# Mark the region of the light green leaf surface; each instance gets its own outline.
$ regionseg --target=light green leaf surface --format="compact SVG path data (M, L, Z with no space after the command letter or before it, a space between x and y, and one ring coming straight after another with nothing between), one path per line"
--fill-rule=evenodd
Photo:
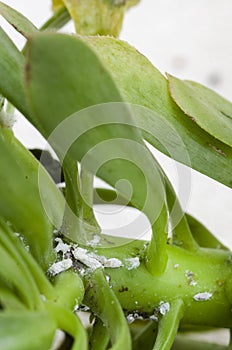
M133 48L126 43L109 37L90 37L82 39L91 44L112 75L119 89L126 101L145 107L154 113L144 111L144 113L134 114L139 126L144 129L144 135L145 139L158 149L169 156L178 161L192 167L206 175L232 188L232 149L208 134L183 113L172 99L168 87L168 83L166 79L146 58ZM184 145L184 150L179 141L181 139ZM189 159L184 155L189 154Z
M44 312L28 312L24 311L16 312L0 312L0 346L1 350L49 350L51 346L55 333L56 328L56 324L53 319L48 313Z
M64 206L63 197L48 174L28 150L14 137L13 132L9 129L0 128L0 195L1 199L0 204L0 215L12 224L15 231L24 236L30 248L32 254L43 266L47 265L51 257L52 251L52 237L53 225L58 228L61 226Z
M33 33L37 31L38 30L35 25L31 22L23 15L14 9L7 5L1 2L0 3L0 15L2 15L17 31L27 38Z
M182 319L184 311L184 305L183 301L179 299L180 300L177 299L172 302L170 306L170 310L159 320L158 328L158 332L157 336L153 350L170 350L172 346L178 331L180 320Z
M177 104L190 118L194 122L211 135L230 146L232 146L232 103L210 89L198 83L192 81L182 80L168 74L169 87L171 95Z
M130 182L132 189L132 196L128 191L128 186L122 185L119 192L126 198L131 200L138 209L143 210L150 220L155 220L161 209L164 195L163 190L162 179L151 154L144 145L139 132L134 126L134 122L129 109L124 103L120 94L110 75L91 48L78 37L56 34L41 33L32 37L29 43L26 74L28 101L30 105L34 122L40 126L40 130L53 146L59 156L63 154L63 159L68 151L74 158L79 160L87 170L97 175L115 187L117 180L124 179ZM79 111L76 115L72 115Z
M122 349L127 350L131 350L131 339L128 324L124 315L120 304L113 291L110 287L101 269L97 269L90 275L86 277L87 282L87 286L91 286L91 288L88 287L84 300L86 304L90 306L92 311L100 318L107 328L110 335L112 347L109 348L112 350L120 350Z
M223 245L205 226L196 219L190 215L186 213L186 217L193 236L196 241L199 245L201 247L206 248L219 249L228 250L228 248Z
M24 58L17 48L11 40L4 31L0 28L0 93L5 97L19 110L25 115L28 116L29 114L24 91L24 80L23 76L24 64Z

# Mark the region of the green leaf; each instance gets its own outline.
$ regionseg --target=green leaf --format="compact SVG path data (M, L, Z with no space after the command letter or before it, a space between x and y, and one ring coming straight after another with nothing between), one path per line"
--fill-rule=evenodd
M172 98L183 111L183 112L189 116L191 120L211 135L230 146L232 146L232 103L228 101L218 94L210 89L198 83L192 81L182 80L168 74L169 87Z
M186 213L186 217L191 230L193 236L196 241L199 245L201 247L207 248L218 249L228 250L228 248L223 245L207 228L196 219L190 215Z
M25 290L30 292L30 300L37 306L39 306L41 302L40 294L34 279L34 277L24 259L19 249L17 249L18 245L17 244L17 238L13 236L13 233L7 225L0 219L0 249L4 249L4 253L2 253L12 257L11 258L16 264L21 281L25 280L28 286ZM3 261L0 270L0 275L3 275L5 269L4 267L5 261ZM13 277L13 282L11 280L11 283L15 282ZM13 269L11 272L15 272ZM21 283L19 283L19 284L21 288ZM16 287L17 289L17 284Z
M120 304L117 298L107 282L105 277L101 269L96 269L92 274L87 277L87 285L91 286L91 288L86 289L86 293L84 301L99 318L100 318L107 328L110 335L112 346L111 350L120 350L122 349L127 350L131 349L131 341L129 329L128 324L124 315Z
M0 15L2 15L17 31L27 38L33 33L37 31L39 31L38 30L34 24L29 21L26 17L14 9L7 5L1 2L0 3Z
M61 28L69 22L71 18L69 13L65 7L61 6L57 11L55 11L54 15L45 22L40 29L41 31L50 30L54 29L57 30Z
M48 350L50 349L55 333L56 328L56 324L53 319L48 313L44 312L32 312L20 311L14 312L9 311L7 312L0 312L0 348L3 350Z
M91 48L78 37L59 34L42 33L32 37L29 41L28 48L26 79L27 85L28 101L30 105L34 122L40 126L40 130L52 145L60 158L62 162L67 153L71 154L74 159L78 159L87 170L103 179L114 186L118 180L123 179L129 181L133 190L132 195L125 184L121 184L119 192L147 215L153 223L161 209L164 195L162 179L152 156L143 143L141 136L135 124L128 106L124 104L121 96L111 76Z
M83 35L107 35L118 36L121 29L125 10L139 2L139 0L108 0L104 1L100 0L78 0L80 1L72 0L53 0L53 9L56 10L62 8L63 5L65 5L74 21L77 32Z
M0 26L0 93L5 97L20 111L25 115L29 117L29 113L26 101L25 93L24 88L24 79L23 75L24 65L24 57Z
M88 350L88 343L87 334L86 330L76 314L64 307L52 302L46 302L46 308L49 313L56 322L59 329L62 330L73 338L73 342L72 345L71 350Z
M175 339L177 332L178 332L179 324L183 316L184 310L184 303L181 299L177 299L172 302L170 306L170 310L159 320L158 328L158 332L157 336L153 350L170 350Z
M0 204L0 215L6 220L11 222L15 231L23 235L28 243L32 254L45 269L51 258L52 250L52 237L53 225L58 228L61 226L64 207L63 197L50 177L39 163L33 156L14 136L10 129L4 129L0 128L0 195L1 199Z
M110 72L121 93L127 102L138 105L133 111L138 125L143 131L144 138L162 152L176 160L191 167L216 180L232 188L232 149L208 134L183 113L172 99L169 92L168 83L164 76L142 55L137 51L126 43L110 37L91 37L82 39L89 43L95 50Z

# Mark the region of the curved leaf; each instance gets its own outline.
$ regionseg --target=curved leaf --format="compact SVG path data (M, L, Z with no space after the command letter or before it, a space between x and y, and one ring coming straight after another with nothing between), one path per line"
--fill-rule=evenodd
M87 277L87 286L90 285L91 287L87 289L84 301L88 305L90 306L92 311L100 318L107 328L110 335L111 340L112 344L112 350L120 350L122 349L127 350L131 350L131 341L129 329L127 322L119 302L114 293L107 282L103 273L101 269L96 269L92 274Z
M55 333L56 328L56 324L53 319L48 313L44 312L34 312L18 311L14 312L9 311L0 313L0 348L3 350L42 350L49 350L51 346Z
M0 204L0 215L6 220L12 223L15 230L24 236L29 245L32 254L45 268L50 261L52 252L52 224L58 228L61 226L63 213L63 197L51 179L46 172L29 151L14 137L13 132L9 129L4 129L0 128L0 195L1 199Z
M7 5L1 2L0 3L0 15L2 15L17 31L27 38L29 37L29 35L37 31L39 31L38 30L35 25L31 22L23 15L14 9Z
M182 318L183 318L184 308L184 303L181 299L177 299L172 302L170 306L170 310L159 320L158 328L158 332L157 336L153 350L170 350L172 346L179 328L179 324Z
M143 130L144 138L162 152L176 160L191 167L216 180L232 188L232 149L202 130L198 125L187 118L172 99L169 92L168 83L164 76L142 55L137 51L126 43L116 39L108 37L89 37L83 39L93 47L112 75L114 80L126 101L148 108L142 113L135 113L134 117L136 118L138 126ZM182 140L183 144L181 146L179 140ZM189 158L185 157L187 152Z
M24 57L0 26L0 93L5 97L20 111L26 116L28 117L29 113L26 101L24 86L23 70L24 64Z
M172 97L177 104L190 118L194 122L211 135L230 146L232 146L232 103L228 101L212 90L198 83L192 81L182 80L170 75L168 75L170 93Z
M53 146L62 161L68 152L74 159L78 159L86 169L102 178L114 186L120 178L130 182L133 192L128 194L128 186L122 185L120 189L120 193L146 214L151 221L155 220L161 209L164 195L162 179L152 156L143 143L141 136L134 123L130 110L123 100L111 76L91 48L78 37L59 34L40 33L29 39L26 76L28 99L31 109L34 122L38 125L43 134Z
M218 249L228 250L228 248L223 245L207 228L196 219L190 215L186 213L186 217L191 230L193 236L196 241L199 245L200 247Z

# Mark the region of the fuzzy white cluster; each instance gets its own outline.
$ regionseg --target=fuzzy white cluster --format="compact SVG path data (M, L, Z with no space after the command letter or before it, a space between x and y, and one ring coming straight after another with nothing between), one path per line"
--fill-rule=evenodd
M63 242L61 238L56 238L55 240L57 244L54 250L55 250L56 254L61 253L63 258L62 260L55 263L49 268L48 273L54 276L72 267L73 265L73 261L78 261L88 268L89 270L93 271L98 268L119 268L125 266L128 270L132 270L137 268L140 264L139 257L129 258L124 259L124 263L117 258L107 258L103 255L99 255L87 249L79 247L77 244L67 244ZM94 245L98 242L98 238L94 237L94 242L90 241L92 247Z

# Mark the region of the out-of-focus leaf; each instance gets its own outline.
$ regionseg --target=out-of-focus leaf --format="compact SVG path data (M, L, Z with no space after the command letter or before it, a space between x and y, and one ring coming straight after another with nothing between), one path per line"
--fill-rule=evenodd
M52 6L54 11L56 11L60 9L62 7L64 7L64 3L63 0L53 0L52 3L53 5Z
M5 97L19 110L28 117L29 113L26 101L24 86L24 80L23 76L24 66L24 57L4 31L0 28L0 93Z
M143 211L151 221L160 211L164 197L162 179L152 156L143 143L140 133L135 126L129 107L125 105L119 92L110 75L91 48L79 38L60 34L41 33L34 36L29 40L26 77L28 98L34 120L44 135L52 145L60 157L64 159L67 152L83 163L86 169L102 178L114 186L118 180L124 179L130 182L133 194L128 193L128 186L122 185L119 192L132 202L134 206Z
M230 146L232 146L232 103L228 101L218 94L210 89L196 82L181 80L173 76L168 75L170 93L176 103L190 118L194 122L211 135Z
M57 30L61 28L67 24L70 20L71 18L69 13L65 7L63 6L61 6L61 7L57 9L51 18L50 18L44 23L40 29L42 31L49 30L53 30L53 29Z
M0 346L1 350L49 350L52 344L56 329L56 324L52 317L48 313L44 312L32 312L20 311L15 311L0 312Z
M223 245L205 226L196 219L190 215L186 213L186 217L191 230L193 236L195 240L196 240L200 247L218 249L228 250L228 248Z
M37 160L41 162L41 163L47 171L52 178L55 183L59 183L64 182L64 178L60 163L58 160L54 159L49 151L44 150L35 148L36 149L30 149L30 152L35 156Z
M93 47L112 75L116 84L127 102L148 108L142 113L135 113L135 117L139 126L144 129L143 133L146 140L158 149L169 156L178 161L192 167L202 173L232 188L232 152L231 148L216 139L204 131L200 127L184 114L172 99L169 92L167 79L142 55L137 51L126 43L110 37L89 37L82 39L89 43ZM189 158L183 157L183 147L180 147L179 139L183 141L185 155L188 154Z
M127 8L133 6L139 2L139 0L71 0L53 0L53 9L56 10L61 8L65 5L74 21L77 32L83 35L111 35L117 37L121 30L124 14Z
M7 5L1 2L0 3L0 15L2 15L17 31L27 38L33 33L37 31L39 31L38 30L35 25L31 22L23 15L14 9Z

